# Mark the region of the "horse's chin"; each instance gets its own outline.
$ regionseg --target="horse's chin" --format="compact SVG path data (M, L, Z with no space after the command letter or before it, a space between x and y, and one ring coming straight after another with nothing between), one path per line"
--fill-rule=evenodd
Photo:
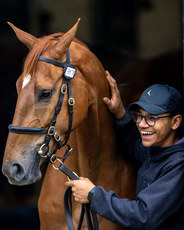
M42 176L41 171L39 171L36 176L31 174L29 176L25 176L22 180L18 181L12 178L9 178L8 176L8 181L10 184L19 186L28 185L32 184L41 179Z

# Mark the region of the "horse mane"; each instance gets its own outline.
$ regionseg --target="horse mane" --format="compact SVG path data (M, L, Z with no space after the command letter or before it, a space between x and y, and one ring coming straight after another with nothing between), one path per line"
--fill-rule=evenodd
M28 54L24 62L23 75L23 76L27 76L25 75L29 74L33 75L35 71L36 65L37 65L39 56L49 47L51 41L55 41L57 37L58 38L63 36L61 35L65 34L61 32L62 33L55 33L47 36L43 36L43 37L37 39L37 40L33 46L33 47ZM73 41L88 49L89 49L85 44L76 38L74 38Z

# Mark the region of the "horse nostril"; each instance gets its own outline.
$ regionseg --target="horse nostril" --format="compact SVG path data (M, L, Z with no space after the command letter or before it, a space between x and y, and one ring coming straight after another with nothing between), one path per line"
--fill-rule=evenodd
M9 176L15 180L17 181L21 181L25 175L25 171L23 166L19 163L17 162L13 162L11 166L10 167L9 172Z

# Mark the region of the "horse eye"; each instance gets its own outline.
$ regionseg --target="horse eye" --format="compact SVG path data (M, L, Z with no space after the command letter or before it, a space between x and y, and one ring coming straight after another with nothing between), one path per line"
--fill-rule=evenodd
M42 90L39 96L40 101L41 100L44 100L49 99L52 95L52 90Z

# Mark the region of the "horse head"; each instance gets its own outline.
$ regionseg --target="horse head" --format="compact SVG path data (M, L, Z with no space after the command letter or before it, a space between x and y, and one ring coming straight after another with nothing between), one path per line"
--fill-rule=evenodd
M5 150L2 170L4 174L12 184L21 185L33 183L41 178L40 166L43 160L38 152L45 141L45 134L39 132L32 134L31 131L27 133L21 133L19 129L23 127L33 131L36 127L39 130L48 130L52 122L55 115L56 109L63 85L64 76L63 75L64 68L54 64L61 63L66 64L68 51L70 56L69 60L76 69L76 73L72 78L70 83L69 94L72 92L73 119L71 131L76 129L82 122L87 117L89 108L94 102L103 98L102 91L108 96L108 85L106 81L104 84L105 75L105 71L98 60L89 50L86 46L75 38L75 36L79 22L79 19L76 24L66 33L58 33L38 38L17 28L13 24L9 23L19 40L27 46L30 50L25 60L23 71L16 83L17 91L18 95L16 107ZM54 130L56 130L60 140L64 141L67 135L69 124L69 109L67 96L64 96L61 109L56 119ZM52 153L58 144L52 137L49 143L49 149ZM98 79L99 90L94 93L94 88L96 84L95 78L101 75L104 77ZM19 132L14 132L18 126ZM102 86L105 90L101 90ZM52 62L47 61L52 59ZM64 91L68 90L65 88ZM44 60L40 58L41 56Z

